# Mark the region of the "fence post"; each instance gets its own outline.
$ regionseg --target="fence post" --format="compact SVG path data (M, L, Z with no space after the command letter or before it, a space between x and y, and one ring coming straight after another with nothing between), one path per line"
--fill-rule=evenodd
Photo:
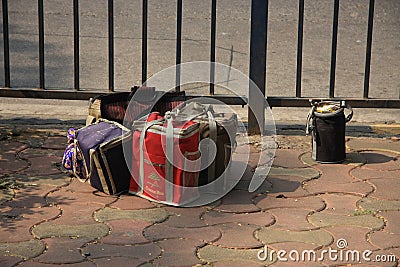
M369 98L369 93L370 73L371 62L372 42L373 27L374 21L374 12L375 0L370 0L369 5L368 27L367 34L367 41L366 54L365 69L364 84L364 88L363 97L365 98Z
M147 79L147 48L148 50L147 43L147 35L148 9L148 0L143 0L142 3L142 76L141 81L143 85Z
M45 50L44 43L44 1L42 0L38 0L38 15L39 35L39 88L41 89L45 89L45 61L44 48Z
M268 10L268 0L252 0L251 13L251 24L250 47L250 64L249 71L250 83L249 81L248 130L248 134L261 134L264 130L264 125L265 117L264 119L265 98L260 98L256 90L260 90L263 96L265 96L266 72L266 58L267 36Z
M79 4L78 0L74 0L73 3L73 11L74 39L74 46L73 50L74 56L74 90L78 91L80 88L80 80L79 82L80 74L80 69L79 56L80 52L79 43Z
M108 48L109 76L109 92L113 92L114 90L114 12L113 1L115 0L108 0Z
M2 0L3 21L3 39L4 59L4 77L5 83L4 87L8 88L11 86L10 83L10 67L9 46L9 33L8 28L9 30L8 15L8 1L6 0Z

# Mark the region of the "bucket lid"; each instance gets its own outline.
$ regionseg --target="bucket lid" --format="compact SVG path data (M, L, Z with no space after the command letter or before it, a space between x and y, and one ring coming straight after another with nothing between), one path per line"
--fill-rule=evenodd
M344 108L342 107L341 106L339 102L334 102L322 101L318 103L315 103L314 106L314 115L317 117L326 117L335 116L340 114L344 112Z

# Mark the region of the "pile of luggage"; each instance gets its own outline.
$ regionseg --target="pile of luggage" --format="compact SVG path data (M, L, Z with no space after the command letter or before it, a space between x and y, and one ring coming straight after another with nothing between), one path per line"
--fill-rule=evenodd
M213 105L186 100L185 92L161 92L152 87L133 87L131 92L122 92L102 95L89 101L89 113L85 127L77 130L70 129L67 134L69 144L63 156L63 167L83 182L89 182L92 187L105 193L113 195L128 192L150 200L171 205L180 206L196 200L199 196L199 187L207 185L224 176L236 144L237 118L234 113L215 112Z

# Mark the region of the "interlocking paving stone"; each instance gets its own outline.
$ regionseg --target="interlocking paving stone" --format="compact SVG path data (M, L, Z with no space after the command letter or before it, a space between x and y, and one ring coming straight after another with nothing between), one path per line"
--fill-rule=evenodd
M77 263L69 264L50 264L46 263L36 262L33 260L29 261L27 261L20 264L17 266L28 267L53 267L51 266L58 267L98 267L95 263L87 261Z
M322 266L319 264L315 264L318 258L317 249L320 247L317 245L299 242L284 242L282 243L276 243L268 246L275 252L270 251L269 254L276 254L280 251L284 251L280 257L281 258L277 257L277 262L272 266L298 266L296 265L305 266Z
M288 266L290 267L294 265L301 265L303 267L321 267L326 266L319 263L314 262L310 262L308 261L299 263L296 261L295 263L286 261L278 261L278 262L273 264L272 266L277 267L284 267ZM294 255L293 257L295 257Z
M366 168L376 170L387 171L400 170L399 155L398 153L394 153L379 151L365 151L360 153L366 160L366 164L363 166Z
M127 219L117 220L106 222L111 228L111 232L109 235L102 238L101 242L106 244L125 245L129 245L140 244L149 242L150 241L143 236L143 231L153 223L144 221Z
M398 247L396 248L391 248L387 250L381 251L379 252L384 252L380 255L385 255L388 262L394 263L395 264L393 265L398 267L398 265L400 261L400 248ZM394 259L393 260L393 255L396 258ZM390 255L391 259L388 258Z
M244 267L242 266L251 267L257 267L264 266L259 264L261 263L257 263L249 261L243 261L239 260L231 261L227 260L225 261L221 261L215 262L211 265L214 267Z
M128 219L140 220L155 223L164 221L168 218L168 214L165 209L161 208L157 208L140 210L123 210L110 208L106 207L106 208L100 210L95 213L94 218L99 221L102 222L115 220Z
M14 191L12 189L6 188L8 189L4 189L0 190L0 205L10 200L14 197Z
M264 210L268 210L276 208L300 208L312 210L317 211L323 210L326 205L322 198L314 196L305 197L297 198L281 198L271 197L268 195L264 196L260 196L254 199L255 205Z
M40 147L43 149L50 149L59 150L63 150L66 148L67 144L67 138L64 136L51 136L45 139L43 145Z
M30 147L35 148L39 148L43 145L44 140L48 135L49 134L40 130L32 129L27 129L19 128L21 129L17 129L17 135L15 138L17 141L28 145Z
M249 143L250 140L245 140L238 136L236 140L238 144L234 152L236 154L242 154L246 155L250 153L255 153L259 152L255 146ZM246 138L245 136L244 138Z
M91 203L96 203L108 206L117 201L118 200L118 196L114 195L109 195L105 193L98 190L95 190L91 193L93 194L86 195L87 201ZM81 193L77 193L78 197L78 199L80 195L81 197Z
M206 207L181 208L174 207L165 207L165 209L169 215L168 219L163 224L172 227L180 228L193 227L202 227L206 226L205 222L201 218L203 213L208 210Z
M19 257L13 256L4 256L0 255L0 266L8 267L15 266L22 261L23 261L23 259Z
M347 153L346 154L346 158L344 162L341 164L345 164L353 166L361 166L365 164L366 162L366 160L361 153L357 152L349 152Z
M360 167L362 168L358 168L351 170L350 174L355 177L362 180L377 179L381 179L381 178L385 179L389 178L395 178L400 177L400 172L399 170L395 171L388 171L374 170L368 169L364 167Z
M0 231L0 240L8 242L12 242L27 241L33 238L29 231L32 226L39 223L50 219L55 218L60 214L60 211L55 207L29 208L15 208L5 207L0 209L0 227L3 231Z
M271 167L269 175L272 176L298 176L304 178L303 180L318 178L321 174L315 169L310 167L302 168L289 168Z
M6 154L14 154L14 155L25 149L29 147L29 146L20 142L12 141L0 141L0 153L2 156Z
M281 198L279 197L291 197L295 198L298 197L302 197L310 195L304 188L303 190L302 184L305 179L303 177L293 176L268 176L267 181L272 184L272 186L267 195L269 196Z
M91 203L80 201L79 204L75 203L67 203L58 205L62 212L62 216L53 221L54 224L73 225L93 224L95 221L93 217L93 213L104 206L96 203Z
M55 188L51 186L41 185L42 186L34 185L26 185L13 191L16 193L12 200L3 205L15 208L38 208L43 207L48 205L45 198L47 193Z
M17 173L10 176L16 181L23 184L28 185L52 186L53 188L60 187L68 185L71 181L71 177L63 173L59 173L50 175L35 175L21 174Z
M46 248L44 243L39 240L35 239L31 239L31 240L19 242L1 243L0 244L0 255L5 256L15 256L20 257L24 259L30 259L39 256L45 249ZM5 239L0 239L3 240Z
M57 157L60 159L62 159L63 153L65 148L62 150L51 150L47 149L35 148L30 147L26 149L25 149L19 153L19 156L24 159L42 158L47 156L52 157L52 158Z
M396 234L400 234L400 223L399 225L400 217L400 212L398 211L382 211L384 212L379 212L378 215L379 216L384 218L386 222L385 230L392 233Z
M59 164L61 157L59 156L43 156L39 157L35 157L26 159L31 163L29 167L21 171L22 174L25 174L31 176L40 176L55 175L63 173L58 169L59 168L55 165Z
M309 223L307 219L308 213L309 215L311 211L303 209L280 208L278 209L274 209L269 211L276 219L276 223L270 227L272 227L275 229L298 230L297 231L309 230L316 229L317 227Z
M292 149L302 151L308 151L312 148L311 147L310 137L305 135L278 135L277 139L278 147L278 148L283 149Z
M155 244L162 248L162 256L153 261L154 265L169 266L191 266L202 263L196 256L196 251L199 246L203 246L205 244L199 241L182 239L170 239L156 242Z
M118 199L118 200L110 204L109 207L123 210L127 210L146 209L154 208L157 206L152 202L150 201L137 196L129 195L121 195Z
M268 155L268 151L258 152L259 151L253 152L251 149L249 157L248 162L249 167L253 169L257 167L257 166L270 165L272 164L272 159L270 155ZM240 157L241 154L239 152L236 156L235 154L236 157ZM246 159L245 159L241 162L245 162Z
M217 227L211 227L189 228L180 228L172 227L168 226L163 223L159 224L155 224L144 229L143 234L148 240L153 241L157 241L165 239L182 238L196 240L204 242L212 242L217 240L221 238L221 233Z
M218 206L214 208L214 210L231 213L237 213L256 212L260 210L260 209L253 204L252 200L253 194L249 193L248 191L234 190L233 190L221 199L221 204Z
M222 247L248 249L261 247L262 245L254 236L255 231L261 227L259 226L246 224L236 223L229 223L225 224L216 225L220 230L222 234L221 238L214 242L213 243L214 245L218 245Z
M302 153L299 157L299 160L306 166L312 166L320 164L320 163L317 162L312 159L312 153L310 152L304 152L306 153Z
M324 200L327 205L325 211L324 209L324 213L338 214L343 215L351 215L358 211L357 204L357 203L361 198L362 197L352 195L340 194L323 194L318 196L324 199Z
M317 229L308 231L293 231L274 229L266 227L256 231L255 235L262 243L266 244L270 244L288 242L299 242L321 246L325 246L330 245L333 241L333 236L326 231L321 229Z
M363 197L369 194L374 191L373 186L366 182L362 181L351 182L345 183L338 183L335 181L330 181L322 180L316 179L318 180L314 180L307 182L304 186L305 190L311 194L335 194L344 193L357 195Z
M374 211L382 211L395 210L400 211L400 200L392 200L376 199L368 197L366 198L362 198L362 199L358 201L357 205L361 208L365 210Z
M252 194L253 197L258 195L261 194L265 194L271 191L272 185L269 181L265 180L264 181ZM236 185L233 190L249 191L248 190L249 186L252 179L252 175L249 179L244 179L247 177L242 177L242 178Z
M137 259L129 257L119 257L109 256L109 257L93 259L92 260L96 266L97 267L101 267L120 266L145 266L146 261L141 259Z
M0 154L0 176L6 175L7 174L11 174L25 169L28 168L29 164L26 160L18 159L14 153L7 153L3 154Z
M93 191L93 187L90 191L84 192L77 192L70 188L70 184L69 186L64 187L59 190L52 192L47 195L46 201L49 203L63 205L61 204L68 205L79 205L82 203L82 199L89 203L103 205L111 204L117 200L117 196L111 196L97 191Z
M383 230L374 232L369 235L370 242L374 245L382 249L385 249L393 247L400 247L400 234L394 234L389 232L384 229Z
M369 181L376 186L376 189L370 196L375 198L391 200L400 200L400 188L399 177L395 178L379 179L370 179Z
M297 150L289 149L277 149L275 152L275 156L274 160L273 165L276 166L287 168L301 168L308 167L300 160L300 156L304 153L302 152Z
M87 194L87 195L92 193L97 190L90 186L90 184L86 182L80 182L78 179L74 178L68 186L68 187L65 188L65 191L67 191L75 193L80 193Z
M349 216L343 215L339 215L319 212L313 214L308 217L309 221L314 225L318 227L338 226L342 225L343 226L350 226L361 227L376 230L382 229L384 226L384 221L381 219L374 216L370 214L366 215Z
M372 267L370 266L383 267L393 267L397 266L397 263L389 262L376 262L375 259L377 255L387 255L391 252L380 250L374 251L370 254L363 255L364 251L343 250L342 254L334 248L330 249L337 252L331 254L330 256L328 252L324 254L324 260L320 262L329 266L365 266ZM330 248L325 248L323 249L329 251Z
M354 150L383 150L394 151L400 152L400 142L397 140L390 139L384 138L370 138L360 137L356 138L350 138L345 144Z
M81 225L69 225L55 224L51 221L49 222L45 222L38 225L32 228L32 234L39 238L64 237L86 238L91 240L103 237L109 234L109 227L102 223L97 223Z
M275 221L275 217L271 214L267 212L243 213L235 214L231 213L227 213L215 211L209 211L203 215L204 222L210 225L215 225L229 223L239 223L256 225L261 226L267 226L273 224Z
M67 264L78 263L86 260L81 254L80 248L86 244L90 240L83 238L48 238L41 240L46 243L47 247L46 252L34 259L34 261L38 261L43 263L62 264Z
M160 247L154 244L146 244L126 246L106 244L100 243L92 243L94 244L89 244L82 249L83 255L88 255L87 257L90 259L95 259L111 257L126 257L131 258L140 259L144 261L148 261L158 257L161 253ZM129 264L129 262L126 263Z
M320 164L313 167L317 169L321 172L321 176L317 179L313 181L332 182L340 184L356 182L358 180L356 179L355 179L349 175L350 171L356 167L354 166L342 164Z
M249 261L249 264L270 265L277 260L275 256L271 262L268 256L265 261L260 261L257 255L261 248L253 249L241 249L225 248L217 246L211 245L206 245L198 250L197 254L201 260L212 263L216 262L231 261L242 261L246 263L245 267Z
M334 237L334 241L331 247L339 250L338 245L343 244L342 239L346 240L346 245L344 249L364 251L362 250L374 250L379 249L367 241L367 236L370 230L365 228L360 227L348 226L344 226L338 225L340 226L335 226L324 228L327 231L331 233Z

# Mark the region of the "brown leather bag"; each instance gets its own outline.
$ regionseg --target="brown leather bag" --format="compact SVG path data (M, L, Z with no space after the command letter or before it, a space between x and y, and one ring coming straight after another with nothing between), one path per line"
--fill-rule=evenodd
M105 119L123 124L125 117L125 122L129 124L124 126L130 127L133 121L153 111L159 112L163 115L167 111L171 110L186 100L185 93L184 91L178 92L168 92L156 91L155 87L135 86L131 88L131 92L119 92L100 95L89 100L88 116L86 121L86 125L92 124L100 118ZM130 101L135 102L129 106Z

